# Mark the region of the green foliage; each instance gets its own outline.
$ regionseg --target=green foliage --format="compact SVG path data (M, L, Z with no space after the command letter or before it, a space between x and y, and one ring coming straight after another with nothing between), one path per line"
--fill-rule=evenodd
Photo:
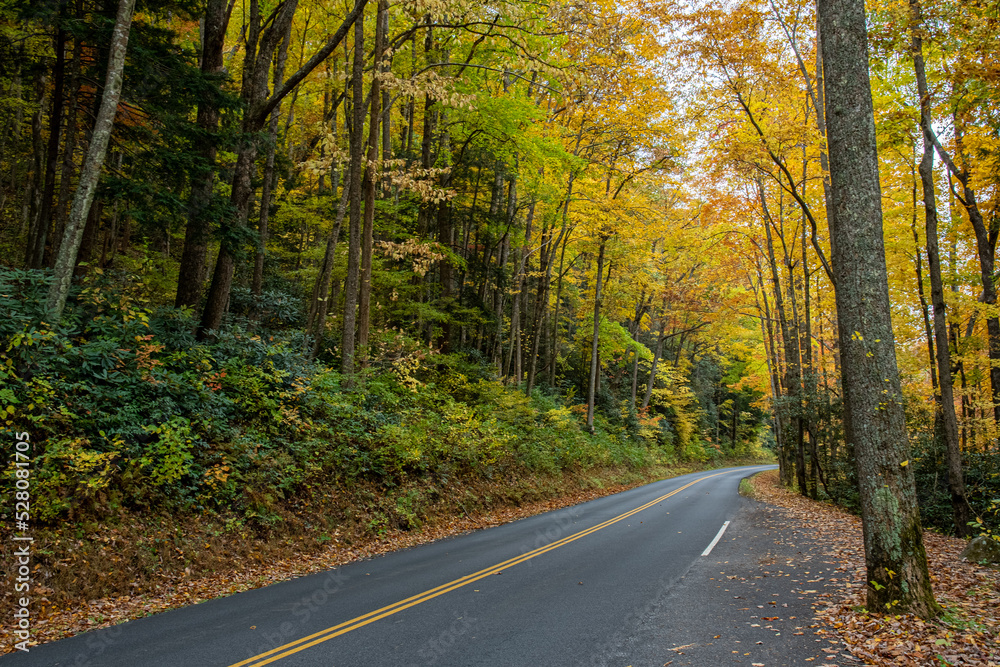
M648 362L652 361L652 352L644 345L636 341L624 326L617 322L602 318L599 324L598 348L600 359L604 362L630 354L637 354L640 359ZM582 349L581 355L584 359L589 360L593 337L593 318L592 314L582 320L577 331L577 343Z
M142 428L149 434L155 436L155 440L146 446L142 455L133 460L133 464L141 468L145 477L152 486L158 488L174 486L191 472L194 462L192 451L195 440L192 436L190 421L181 417L175 417L165 423Z
M671 435L671 443L680 458L686 460L699 457L703 452L696 440L696 430L698 422L698 414L695 402L695 396L688 386L680 382L681 375L678 369L673 367L658 368L658 378L665 386L654 389L651 398L651 406L663 412L665 421Z
M1000 498L994 498L990 500L981 516L977 516L975 520L969 524L979 531L980 535L986 536L995 541L1000 542L1000 507Z
M953 512L947 474L946 452L941 438L933 437L933 433L925 430L916 432L912 440L912 462L923 524L949 534L954 531ZM995 456L987 452L968 452L963 452L963 471L967 492L975 520L971 525L980 533L996 536L1000 530L1000 503L995 499L1000 498L1000 466Z
M32 493L32 505L33 517L41 522L53 521L73 510L93 509L99 498L107 492L117 476L118 468L117 464L119 452L113 448L116 443L95 450L89 440L82 438L60 439L54 438L47 441L40 457L34 461ZM14 471L13 465L4 476L13 479Z
M237 317L208 343L195 340L192 312L151 306L130 275L95 275L74 292L59 328L39 320L48 277L38 272L0 271L0 302L10 314L1 324L0 370L5 376L2 394L6 428L31 432L33 442L45 442L37 467L36 517L57 522L71 513L102 513L116 507L231 513L241 526L265 529L280 520L277 505L330 483L373 484L391 488L419 479L507 479L526 474L605 467L640 467L677 460L705 460L707 455L696 434L691 394L672 370L661 371L668 387L655 392L657 412L626 419L627 409L607 395L613 410L597 416L595 434L584 431L585 408L569 396L537 390L530 397L497 379L495 366L474 355L443 354L395 329L373 332L372 363L348 388L339 373L307 359L302 334L294 330L247 330ZM378 510L408 526L418 526L421 498L400 497L395 506ZM374 530L388 525L375 516ZM1 484L14 484L11 470Z
M271 330L299 325L302 320L302 300L298 296L281 289L263 289L260 295L254 295L248 287L237 286L231 291L230 300L230 311L248 318L255 317L261 325Z

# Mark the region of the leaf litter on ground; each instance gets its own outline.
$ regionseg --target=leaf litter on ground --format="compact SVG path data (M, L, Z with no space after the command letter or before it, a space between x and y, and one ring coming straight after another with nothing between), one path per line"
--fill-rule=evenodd
M1000 667L1000 573L990 568L963 560L961 553L966 544L964 540L925 531L924 539L935 596L945 612L938 619L926 621L909 614L874 613L865 609L866 574L861 519L831 504L810 500L779 485L777 471L769 471L754 477L755 499L786 509L803 525L815 529L815 538L844 574L840 587L816 613L821 632L829 638L838 639L853 658L869 665L899 665L907 667L933 665Z

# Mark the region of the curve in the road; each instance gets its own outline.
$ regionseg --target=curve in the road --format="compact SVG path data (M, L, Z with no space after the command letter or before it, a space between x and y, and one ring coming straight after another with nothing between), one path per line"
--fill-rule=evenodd
M266 652L234 664L229 667L259 667L269 664L377 621L507 569L594 533L633 516L703 481L730 471L704 476L625 513L547 545L410 597L278 647ZM721 530L712 545L721 537Z
M31 648L30 652L0 656L3 665L31 667L220 667L257 667L274 663L286 667L371 667L433 664L437 667L504 667L539 664L572 666L633 664L646 648L657 652L684 626L669 613L690 613L689 605L701 605L701 589L681 584L716 536L712 558L730 559L740 550L731 525L723 540L717 534L725 520L736 519L745 502L736 494L739 479L771 466L750 466L681 476L489 529L441 540L304 577L144 618ZM670 593L682 586L690 597L679 608ZM652 639L643 632L651 625L658 629ZM747 526L737 524L737 534L746 534ZM646 661L642 665L663 665L663 660Z

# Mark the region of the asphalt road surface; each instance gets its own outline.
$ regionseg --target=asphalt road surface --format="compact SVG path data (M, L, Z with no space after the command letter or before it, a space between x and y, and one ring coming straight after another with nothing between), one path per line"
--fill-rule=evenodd
M272 664L282 667L328 667L420 665L457 666L557 666L665 664L673 654L653 651L654 644L670 645L671 627L663 627L665 618L701 619L698 628L710 633L714 611L684 575L714 568L710 545L740 553L740 538L719 532L748 505L737 493L739 480L770 465L690 474L493 528L442 540L294 580L99 630L2 657L2 665L137 667L148 665L250 667Z

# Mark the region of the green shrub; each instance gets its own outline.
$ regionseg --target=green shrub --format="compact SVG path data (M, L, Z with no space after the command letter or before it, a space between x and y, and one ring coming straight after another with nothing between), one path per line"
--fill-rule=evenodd
M5 428L31 432L32 442L45 443L35 464L37 518L55 523L74 509L97 514L119 506L154 511L163 509L225 513L240 530L270 526L281 520L278 504L321 486L375 484L389 493L372 513L373 529L418 526L426 497L391 494L416 479L514 478L525 475L614 466L637 468L677 458L703 460L690 395L668 372L669 386L656 392L657 414L632 415L609 388L601 399L615 408L597 412L594 435L584 431L585 407L552 390L536 389L530 397L498 380L494 366L479 355L436 354L424 343L391 330L375 333L373 362L346 384L339 373L309 359L304 335L297 330L248 329L249 321L233 318L209 341L197 341L192 311L148 304L133 277L96 275L71 294L64 319L57 327L42 323L41 304L51 278L43 272L0 271L0 301L10 312L0 323L0 402ZM282 327L296 321L282 295L268 294L270 318ZM9 469L0 482L5 492L15 482Z

